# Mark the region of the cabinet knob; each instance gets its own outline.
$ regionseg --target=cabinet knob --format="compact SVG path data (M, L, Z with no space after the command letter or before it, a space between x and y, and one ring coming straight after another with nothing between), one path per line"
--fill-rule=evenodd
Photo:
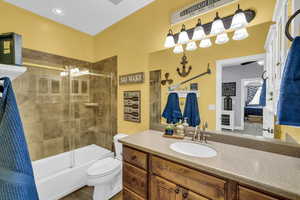
M188 192L184 192L183 195L183 199L187 199L188 197Z
M137 156L135 155L131 157L131 160L136 160Z

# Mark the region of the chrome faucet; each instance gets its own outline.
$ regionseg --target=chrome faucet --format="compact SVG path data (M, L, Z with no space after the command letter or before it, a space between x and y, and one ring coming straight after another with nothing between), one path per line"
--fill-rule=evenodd
M206 129L208 126L207 122L205 122L202 127L202 131L201 128L198 132L198 125L195 129L195 131L192 138L192 141L199 141L201 143L206 142L204 143L208 143L207 140L208 142L208 138L209 136L204 133Z

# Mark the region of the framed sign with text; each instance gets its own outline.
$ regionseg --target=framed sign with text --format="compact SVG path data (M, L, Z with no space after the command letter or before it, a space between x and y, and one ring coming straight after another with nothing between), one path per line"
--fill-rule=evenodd
M127 121L135 122L140 123L141 121L141 92L139 91L125 91L124 94L124 120Z
M144 81L144 72L139 72L141 73L136 73L132 74L124 75L119 76L119 83L120 85L131 84L143 83Z

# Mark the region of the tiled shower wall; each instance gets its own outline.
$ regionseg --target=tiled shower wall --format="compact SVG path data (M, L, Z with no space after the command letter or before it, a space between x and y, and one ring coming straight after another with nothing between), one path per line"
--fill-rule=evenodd
M28 67L28 71L12 82L14 87L30 153L32 160L37 160L91 144L95 144L110 149L112 148L112 139L117 131L116 111L117 85L116 77L117 71L117 58L113 57L96 63L91 63L36 51L24 49L23 54L24 62L28 62L58 68L58 70L48 69L36 67ZM62 76L61 72L66 66L83 70L88 70L94 73L111 75L111 79L107 77L86 75L69 78L69 76Z

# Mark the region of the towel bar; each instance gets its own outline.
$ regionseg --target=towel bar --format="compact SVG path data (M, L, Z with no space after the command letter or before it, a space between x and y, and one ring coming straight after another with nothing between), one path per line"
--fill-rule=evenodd
M300 9L298 10L288 19L285 29L285 34L287 38L291 41L295 40L294 39L291 35L289 29L290 31L290 25L294 19L299 13L300 15Z

